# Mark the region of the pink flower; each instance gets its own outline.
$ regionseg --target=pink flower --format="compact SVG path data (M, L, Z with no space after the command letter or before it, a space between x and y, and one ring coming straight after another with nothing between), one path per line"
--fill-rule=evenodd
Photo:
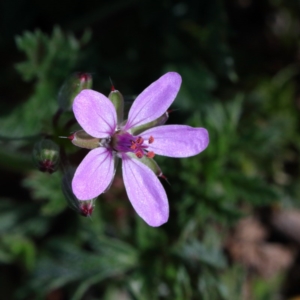
M209 142L208 131L203 128L194 128L182 125L167 125L152 127L134 136L134 129L156 120L165 113L174 100L179 90L181 83L181 76L174 72L169 72L161 77L144 90L135 100L129 112L127 122L118 122L116 110L110 99L102 94L92 90L82 90L74 100L73 109L76 119L86 133L93 137L101 139L98 147L89 152L76 170L72 183L73 192L79 200L88 200L96 197L106 190L114 177L115 169L115 157L122 158L122 168L123 178L128 197L137 214L150 226L159 226L168 221L169 209L167 196L164 189L157 176L151 167L152 159L155 154L173 157L188 157L198 154L206 148Z

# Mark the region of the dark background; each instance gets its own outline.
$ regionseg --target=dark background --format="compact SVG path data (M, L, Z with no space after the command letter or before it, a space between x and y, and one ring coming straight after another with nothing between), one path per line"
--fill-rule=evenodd
M0 8L0 79L0 201L0 298L7 299L291 299L299 294L299 210L299 64L300 2L295 0L169 1L18 1L1 1ZM86 152L78 152L68 144L57 139L57 135L69 135L60 127L50 127L57 106L57 93L67 77L74 72L87 72L93 75L93 89L109 94L111 77L116 88L123 93L128 103L147 86L167 71L179 71L183 80L182 88L172 108L177 109L168 122L207 128L210 134L210 145L204 153L189 159L157 158L172 186L163 183L168 193L171 209L169 222L160 228L150 228L137 218L127 200L119 172L110 191L99 198L91 220L69 209L61 191L61 170L51 175L37 172L32 161L32 150L36 142L45 135L55 140L70 158L70 164L76 167ZM91 32L91 37L72 49L70 35L78 42L85 33ZM32 43L26 42L26 31L30 32ZM66 112L62 120L72 118L71 112ZM55 37L54 26L60 33ZM24 41L16 44L17 37Z

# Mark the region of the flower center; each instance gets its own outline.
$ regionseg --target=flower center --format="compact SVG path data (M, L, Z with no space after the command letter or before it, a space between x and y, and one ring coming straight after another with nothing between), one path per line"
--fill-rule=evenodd
M112 148L118 152L130 152L135 153L135 154L138 158L142 158L144 155L150 158L153 158L156 154L152 151L147 151L148 146L144 143L144 139L140 136L134 136L127 132L126 132L118 131L120 132L116 132L112 139ZM154 139L151 135L148 141L149 144L154 142Z

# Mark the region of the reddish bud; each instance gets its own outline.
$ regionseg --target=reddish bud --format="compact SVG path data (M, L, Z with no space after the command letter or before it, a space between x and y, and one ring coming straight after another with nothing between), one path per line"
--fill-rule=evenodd
M55 170L56 169L55 165L52 161L45 159L47 160L40 161L39 164L39 170L42 172L49 172L47 173L52 174Z
M58 145L51 140L45 139L36 143L33 150L33 158L34 162L40 171L45 172L47 172L51 174L56 171L59 164L59 149Z
M80 204L80 214L83 216L88 217L92 215L94 208L93 201L81 201Z
M92 78L91 74L87 73L78 73L77 75L80 80L81 84L86 84L86 83L91 81L92 79Z

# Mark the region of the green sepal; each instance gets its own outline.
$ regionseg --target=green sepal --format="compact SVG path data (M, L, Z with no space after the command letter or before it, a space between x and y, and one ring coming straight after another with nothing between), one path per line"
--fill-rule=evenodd
M117 114L117 124L121 124L123 122L124 114L124 99L122 94L117 90L112 90L108 96L109 100L110 99L114 106L116 110Z
M143 158L138 158L135 154L131 152L127 152L126 154L130 157L138 160L151 169L158 177L162 177L163 174L160 168L156 162L153 158L150 158L146 156L141 157Z
M72 191L72 181L75 171L75 169L71 168L69 168L65 173L62 179L62 190L66 200L70 208L71 208L77 212L80 213L80 205L79 201Z
M77 72L70 75L65 81L61 87L58 96L58 102L59 106L63 111L71 109L74 99L82 90L86 89L90 89L92 86L92 75L88 73L81 73Z
M70 135L72 136L68 137L74 145L79 147L82 148L90 149L94 149L101 146L103 141L106 141L106 139L102 139L93 137L85 132L84 130L80 130Z
M165 112L164 114L155 120L151 122L135 127L131 129L130 130L133 135L137 135L144 131L153 127L159 126L165 124L168 119L169 116L168 112Z

